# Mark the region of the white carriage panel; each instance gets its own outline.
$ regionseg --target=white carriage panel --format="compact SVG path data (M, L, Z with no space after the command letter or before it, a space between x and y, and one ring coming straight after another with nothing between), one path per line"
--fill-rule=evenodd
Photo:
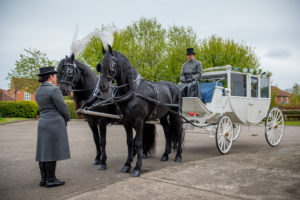
M228 112L231 110L233 111L233 112L239 120L243 123L247 123L247 116L249 104L249 99L246 97L230 96L229 99L229 101L231 109L229 109Z
M247 116L247 122L251 124L257 124L261 122L266 116L268 112L270 104L270 99L268 98L250 98L249 100Z
M220 87L216 86L212 97L212 101L210 103L206 103L206 107L214 113L220 113L224 108L226 104L226 96L223 96L223 92L222 91L223 87Z
M182 110L182 114L185 116L190 116L189 113L194 113L199 115L197 116L203 116L203 115L211 113L211 112L206 106L199 98L195 97L183 97Z

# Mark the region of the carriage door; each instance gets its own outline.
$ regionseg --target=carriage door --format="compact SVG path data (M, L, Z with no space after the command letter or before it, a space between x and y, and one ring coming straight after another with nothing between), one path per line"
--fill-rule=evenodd
M261 106L262 106L260 101L259 98L259 77L257 76L251 76L250 74L250 79L248 83L250 82L250 88L249 86L250 92L248 89L249 101L248 107L247 122L249 123L253 123L255 124L260 122L262 120L257 117L262 113Z

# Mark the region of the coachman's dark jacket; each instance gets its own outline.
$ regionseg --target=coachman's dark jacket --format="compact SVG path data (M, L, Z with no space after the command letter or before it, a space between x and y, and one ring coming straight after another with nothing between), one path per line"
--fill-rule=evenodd
M181 70L180 79L181 82L177 85L181 92L183 97L197 97L201 99L202 100L203 99L200 88L199 83L202 73L202 63L199 61L194 59L185 63L184 63Z
M67 105L65 104L63 96L59 88L48 82L43 82L39 88L37 89L35 97L39 107L40 111L40 117L38 123L38 130L36 156L36 161L43 162L63 160L70 158L70 154L69 145L66 126L68 121L70 120L70 116Z

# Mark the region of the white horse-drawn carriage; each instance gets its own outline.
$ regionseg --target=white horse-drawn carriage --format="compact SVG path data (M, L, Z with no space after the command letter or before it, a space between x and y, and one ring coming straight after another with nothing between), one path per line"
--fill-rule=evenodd
M216 139L216 144L218 149L221 154L225 154L229 152L233 143L238 137L240 133L242 124L247 125L259 125L265 118L265 136L268 144L274 147L280 143L284 133L284 118L282 113L278 108L274 107L269 112L271 93L270 77L260 73L256 75L248 71L246 72L237 71L229 65L222 67L216 67L204 69L201 78L200 86L203 97L203 101L196 97L183 97L182 114L186 121L183 126L183 130L182 139L184 139L186 131L190 131L196 127L207 128L210 135ZM118 119L121 116L84 110L79 110L80 113ZM158 121L150 121L146 123L158 124Z
M204 98L203 102L199 99L195 97L183 97L182 115L194 124L184 123L183 136L186 131L192 129L196 126L201 127L207 127L210 135L215 137L217 147L220 153L225 154L229 152L233 143L239 136L241 129L241 124L248 125L256 125L261 123L265 118L265 136L268 144L274 147L280 143L284 133L284 118L282 113L278 108L274 107L268 112L270 104L271 93L270 80L268 76L263 74L254 75L248 72L235 71L230 65L222 67L216 67L204 69L201 79L204 83L200 84L201 91ZM211 127L216 127L215 135Z

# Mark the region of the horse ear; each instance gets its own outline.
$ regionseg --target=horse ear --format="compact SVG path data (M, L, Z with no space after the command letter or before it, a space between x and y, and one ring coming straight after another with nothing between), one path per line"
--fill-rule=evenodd
M101 72L101 64L99 62L96 66L96 70L97 72Z
M113 54L113 51L111 46L109 44L108 47L110 54Z
M106 51L102 45L102 52L105 56L106 52Z
M73 63L75 58L75 54L74 56L73 52L70 58L70 62Z

